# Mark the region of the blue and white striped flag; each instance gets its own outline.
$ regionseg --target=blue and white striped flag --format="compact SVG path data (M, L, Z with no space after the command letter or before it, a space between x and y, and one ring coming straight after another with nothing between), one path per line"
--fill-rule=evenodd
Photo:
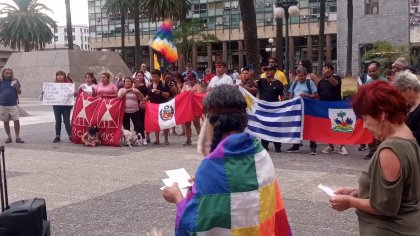
M285 143L300 143L302 135L302 99L299 97L289 100L280 102L267 102L256 98L240 86L240 91L244 96L248 105L247 109L249 121L247 129L244 131L256 137L269 141Z

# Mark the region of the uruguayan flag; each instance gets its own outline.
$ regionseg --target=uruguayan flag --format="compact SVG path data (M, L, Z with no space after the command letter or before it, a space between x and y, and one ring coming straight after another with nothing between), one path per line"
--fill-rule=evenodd
M299 97L289 100L280 102L267 102L256 98L240 86L240 90L246 99L247 105L247 110L249 119L246 131L251 134L264 140L285 143L300 143L301 139L302 121L302 99Z

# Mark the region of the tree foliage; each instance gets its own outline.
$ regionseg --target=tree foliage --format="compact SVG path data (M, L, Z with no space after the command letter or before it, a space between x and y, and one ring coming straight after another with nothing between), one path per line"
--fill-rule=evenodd
M56 28L56 22L51 17L44 13L44 11L52 11L43 4L39 3L38 0L12 0L14 4L0 3L0 15L5 15L5 17L0 18L0 42L6 47L10 47L13 49L17 49L20 51L22 47L25 52L33 50L42 50L45 46L45 44L51 42L54 35L50 28Z
M204 49L207 43L212 42L216 42L220 40L214 35L202 32L202 25L201 21L197 19L193 19L193 20L182 22L178 25L174 33L175 42L180 53L184 55L184 62L192 61L192 50L194 46L198 49Z
M190 8L191 4L191 0L144 0L142 4L142 10L146 13L150 20L157 22L167 19L170 19L174 21L181 21L185 20L187 14Z
M381 66L381 73L386 73L391 66L394 61L399 57L403 57L408 58L409 55L407 47L403 45L395 45L388 41L377 41L371 44L370 49L363 54L362 58L364 62L371 61L376 61L380 62Z

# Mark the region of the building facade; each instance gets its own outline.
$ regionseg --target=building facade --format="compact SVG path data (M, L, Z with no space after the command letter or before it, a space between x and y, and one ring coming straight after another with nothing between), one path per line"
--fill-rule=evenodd
M75 49L86 50L90 50L89 39L89 27L85 25L73 25L72 28L73 40L73 44ZM68 48L67 27L65 26L57 26L57 28L53 29L51 29L54 34L54 39L48 45L47 43L45 49L61 49Z
M379 40L386 40L399 45L415 46L420 40L418 24L418 0L401 0L397 1L383 0L359 0L354 2L352 59L352 75L358 75L361 65L361 59L363 52L369 44ZM212 67L214 62L220 60L227 62L229 69L237 69L247 65L244 55L243 32L238 0L193 0L187 19L197 19L201 22L202 32L216 36L219 41L210 43L203 47L193 48L191 61L195 69L200 71L207 67ZM315 69L318 65L318 53L320 6L319 0L299 0L298 5L300 12L299 16L290 18L289 35L290 68L296 67L298 60L302 58L306 58L312 61ZM324 60L337 65L337 73L344 74L346 65L347 39L347 0L326 0L325 27L325 46L323 50ZM90 43L92 49L101 50L105 49L119 51L121 46L121 25L119 16L109 16L103 7L105 0L88 0ZM276 53L268 52L264 49L274 46L269 44L268 39L276 37L276 21L273 14L275 0L254 0L255 4L261 60L262 64L266 64L268 58ZM155 34L159 23L150 22L144 15L140 23L140 39L142 47L142 61L152 65L153 61L152 51L148 48L148 42ZM128 19L125 26L126 34L125 40L127 56L125 61L130 68L139 67L134 64L134 19Z
M193 0L187 19L200 19L202 26L202 32L216 36L219 42L208 43L206 47L194 48L191 61L197 70L203 70L208 66L212 66L215 61L222 60L227 62L229 69L237 69L246 65L243 49L243 32L238 0ZM314 62L314 66L317 67L317 61L319 22L319 0L300 0L298 4L300 11L300 16L290 18L289 40L291 65L296 65L300 58L307 57ZM103 7L105 0L88 0L90 43L92 49L100 50L104 49L113 50L119 50L121 45L121 25L119 16L109 16ZM268 39L276 36L276 21L273 15L274 4L272 0L255 0L257 26L262 63L264 64L270 56L275 56L264 49L269 46ZM327 0L325 39L325 60L336 62L337 54L337 0ZM150 22L147 18L143 17L140 24L140 38L143 49L141 61L152 63L153 61L148 46L148 42L155 34L159 23ZM127 49L127 57L126 61L129 67L135 67L134 62L134 19L128 19L125 26L126 34L125 42Z
M7 48L2 45L0 45L0 71L2 70L6 63L13 51L11 48Z

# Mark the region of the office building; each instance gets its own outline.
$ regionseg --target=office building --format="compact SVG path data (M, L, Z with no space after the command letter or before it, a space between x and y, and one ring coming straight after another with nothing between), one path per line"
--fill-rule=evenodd
M73 40L73 44L75 49L86 50L90 50L89 39L89 27L85 25L73 25L72 28ZM63 49L68 48L67 27L65 26L57 26L57 28L56 29L52 29L52 32L54 32L54 38L51 43L46 44L46 49Z

